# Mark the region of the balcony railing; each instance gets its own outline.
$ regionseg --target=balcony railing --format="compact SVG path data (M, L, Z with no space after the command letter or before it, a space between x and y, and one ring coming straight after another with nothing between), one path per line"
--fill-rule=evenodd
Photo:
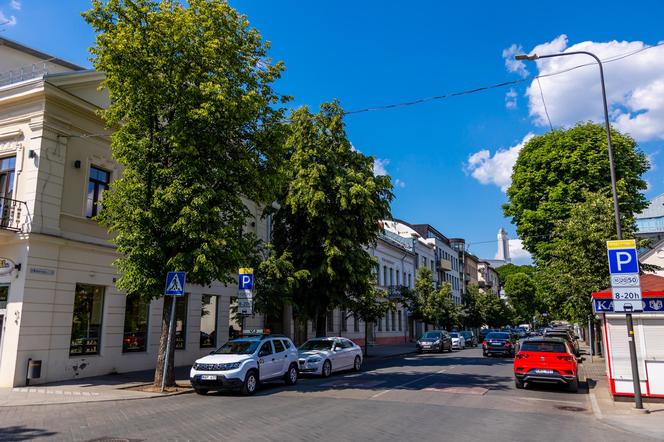
M403 296L403 291L408 288L402 285L391 285L387 287L388 299L391 300L398 300L402 298Z
M29 220L27 205L25 202L8 198L0 197L0 230L7 230L21 232L26 230Z
M443 271L451 271L452 269L452 262L451 260L443 259L437 259L436 264L438 268Z
M42 64L36 64L28 65L4 72L0 72L0 87L10 85L19 82L41 77L49 73L45 62Z

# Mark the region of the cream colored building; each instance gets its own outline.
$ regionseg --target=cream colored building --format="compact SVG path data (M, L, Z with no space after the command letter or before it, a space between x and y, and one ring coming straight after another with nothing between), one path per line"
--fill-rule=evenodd
M111 264L117 255L106 230L92 220L102 190L122 172L110 156L108 136L96 111L108 104L108 97L97 89L104 75L80 67L0 37L0 263L0 386L25 386L28 360L42 361L41 378L32 380L31 384L151 368L155 366L162 314L162 298L147 305L127 297L115 287L116 274ZM234 324L229 309L238 287L216 283L209 287L187 286L188 295L177 302L176 365L184 365L209 352L212 346L227 339ZM255 206L250 206L256 217L247 227L266 240L270 229ZM248 318L247 327L263 327L263 317Z

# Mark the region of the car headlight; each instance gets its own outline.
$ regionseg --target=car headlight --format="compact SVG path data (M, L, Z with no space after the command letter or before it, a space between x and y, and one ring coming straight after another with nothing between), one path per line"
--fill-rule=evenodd
M432 344L436 345L440 344L441 341L439 340L437 340Z
M235 362L231 363L219 364L219 370L223 370L221 371L227 370L231 370L239 368L241 364L241 362Z
M322 358L318 357L311 357L313 358L308 358L307 361L309 363L318 363L322 361Z
M195 362L192 367L195 371L196 370L199 368L199 364Z

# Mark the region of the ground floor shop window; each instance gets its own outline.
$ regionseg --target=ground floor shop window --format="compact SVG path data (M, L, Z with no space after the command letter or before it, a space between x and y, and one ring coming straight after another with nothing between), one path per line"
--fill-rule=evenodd
M395 315L396 317L396 313L395 311L391 311L391 319L392 331L396 331L396 320Z
M401 331L402 331L402 312L400 311L397 312L398 324L398 330Z
M175 324L175 349L184 349L186 340L187 313L188 295L184 295L186 296L176 297Z
M346 330L347 332L347 312L344 310L342 310L340 314L341 316L341 325L340 330L345 332Z
M134 295L128 295L126 299L123 344L123 352L141 352L146 351L147 345L148 322L149 306L149 301L142 299L138 296Z
M201 319L200 334L200 347L205 348L216 347L217 343L217 315L218 297L210 295L202 295Z
M104 287L85 284L77 284L76 289L74 302L72 326L70 349L70 355L90 355L99 354L100 349L103 313Z
M7 308L8 299L9 287L8 285L0 285L0 310L3 310Z

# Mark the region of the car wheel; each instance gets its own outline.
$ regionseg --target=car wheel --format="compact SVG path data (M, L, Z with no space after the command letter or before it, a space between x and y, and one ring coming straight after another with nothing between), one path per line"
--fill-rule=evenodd
M445 348L444 343L441 343L438 350L439 353L443 353L445 350Z
M323 365L321 373L323 378L329 377L331 374L332 369L331 368L331 362L328 360L326 360Z
M417 348L417 353L420 354L424 351L420 348Z
M359 372L361 369L362 360L361 360L360 356L356 356L354 362L353 370L357 372Z
M524 389L525 387L525 385L524 381L520 380L515 378L515 387L518 389Z
M207 389L196 388L195 390L196 394L202 395L206 395L207 394L209 390Z
M291 364L289 368L284 377L286 385L294 385L297 383L298 377L298 370L296 365L295 364Z
M573 393L577 393L579 388L579 384L578 377L568 384L568 391L572 392Z
M258 387L259 380L257 374L255 370L252 370L247 373L241 391L243 395L253 395L256 391Z

